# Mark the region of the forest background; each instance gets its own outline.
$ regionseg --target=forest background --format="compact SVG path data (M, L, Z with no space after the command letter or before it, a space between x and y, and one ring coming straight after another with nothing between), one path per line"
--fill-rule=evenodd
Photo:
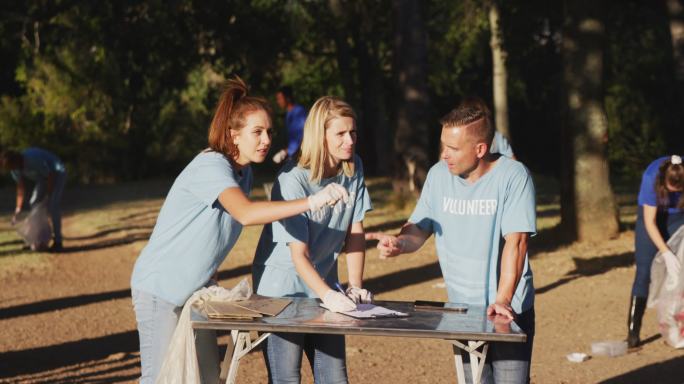
M510 0L506 2L466 0L289 1L263 0L239 1L130 1L29 0L4 2L0 9L0 148L40 146L56 152L66 163L72 183L103 183L175 176L206 143L206 131L224 80L238 74L251 85L253 93L272 99L280 84L292 85L298 102L308 107L319 95L338 95L352 104L358 115L358 149L369 175L391 175L397 191L419 191L427 170L438 158L440 118L466 96L480 96L493 106L498 129L510 139L518 159L538 175L545 175L560 181L562 224L570 238L590 239L599 227L603 238L618 234L612 185L626 179L635 180L648 163L664 153L681 153L684 134L681 124L684 100L683 7L678 0L645 1L629 0L572 1ZM285 141L281 111L275 109L276 147ZM266 163L261 169L274 172L276 166ZM592 212L592 218L583 217L583 211Z

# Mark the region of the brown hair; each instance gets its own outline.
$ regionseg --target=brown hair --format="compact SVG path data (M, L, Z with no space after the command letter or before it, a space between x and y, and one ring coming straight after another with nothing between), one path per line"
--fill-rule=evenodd
M494 135L494 130L491 118L491 113L485 102L478 98L467 98L463 101L453 110L443 117L440 121L443 128L452 127L466 126L483 119L484 124L480 124L469 127L468 132L478 142L485 142L490 149Z
M20 163L23 158L22 154L16 151L12 150L4 150L0 155L0 168L3 169L13 170L19 167Z
M658 208L663 210L668 208L669 204L669 195L670 191L667 188L667 184L679 190L684 189L684 165L680 163L676 164L672 164L672 158L669 158L663 162L659 169L655 184ZM683 192L677 204L677 208L684 209L684 194Z
M239 156L239 151L232 139L230 130L239 130L243 128L245 123L245 117L247 113L262 110L270 116L271 111L270 107L265 99L248 95L248 88L246 84L238 75L233 78L228 80L221 95L208 132L208 143L211 150L222 153L230 160L234 160Z

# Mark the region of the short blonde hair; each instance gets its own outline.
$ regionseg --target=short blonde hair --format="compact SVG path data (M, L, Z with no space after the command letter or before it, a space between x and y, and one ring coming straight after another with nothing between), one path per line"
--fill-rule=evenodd
M356 116L350 105L340 99L330 96L325 96L318 99L312 107L309 113L304 126L300 157L298 163L299 166L310 169L310 174L309 178L311 182L318 183L323 179L325 164L328 158L329 154L325 138L325 132L332 120L338 118L345 117L349 117L356 121ZM346 176L352 177L355 171L354 166L354 156L352 158L341 163L341 169Z

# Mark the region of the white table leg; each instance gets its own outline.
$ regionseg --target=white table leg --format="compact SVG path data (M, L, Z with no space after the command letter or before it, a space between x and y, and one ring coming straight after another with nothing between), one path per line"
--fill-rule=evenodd
M235 345L237 341L237 335L238 331L234 330L231 333L231 341L228 343L225 355L220 367L220 372L219 381L220 383L225 382L228 376L228 371L230 367L230 363L235 349Z
M449 340L455 347L455 359L457 378L458 384L466 384L464 366L462 352L465 351L469 353L471 371L474 384L480 384L481 382L483 370L489 345L483 341L469 341L468 346L456 340ZM477 350L482 346L482 352Z
M232 330L231 335L232 343L227 346L226 354L221 367L221 373L220 377L221 381L225 380L226 384L235 384L240 360L243 357L268 337L272 333L264 333L254 340L252 340L249 331L244 331Z

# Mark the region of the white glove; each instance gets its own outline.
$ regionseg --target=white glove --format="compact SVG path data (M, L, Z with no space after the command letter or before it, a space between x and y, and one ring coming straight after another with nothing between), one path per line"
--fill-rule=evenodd
M276 153L273 157L272 159L274 163L279 164L287 157L287 151L284 149L282 149Z
M335 205L339 199L347 203L350 198L346 189L337 183L331 183L318 192L308 197L309 207L311 211L316 211L322 208L326 205Z
M322 299L323 303L328 310L335 312L343 312L352 311L356 309L356 304L349 298L340 292L330 289L332 290L328 290Z
M680 262L676 255L670 250L662 253L662 257L664 262L666 266L667 272L669 278L676 282L680 274L681 267Z
M346 291L346 295L353 301L357 304L362 303L372 303L373 297L371 292L365 289L349 286Z

